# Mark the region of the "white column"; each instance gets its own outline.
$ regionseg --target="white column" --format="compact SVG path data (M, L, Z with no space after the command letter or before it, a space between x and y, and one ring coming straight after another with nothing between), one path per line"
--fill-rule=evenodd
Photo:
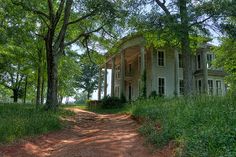
M141 75L142 85L142 89L147 87L143 87L146 86L146 82L143 82L146 80L143 80L143 76L146 75L145 70L145 48L143 45L140 47L141 59ZM141 94L143 94L142 92Z
M157 55L156 50L155 52L153 48L152 53L152 91L156 91L157 94Z
M107 63L105 63L104 74L104 97L107 96Z
M115 57L113 57L112 60L112 70L111 83L111 96L113 97L114 96L114 92L115 80Z
M203 50L202 48L201 56L202 60L201 58L202 63L200 64L202 64L203 76L203 93L206 94L208 93L208 76L207 61L207 50L205 47Z
M125 82L124 83L125 75L125 53L123 50L121 53L121 64L120 69L121 73L120 71L120 78L121 76L120 81L120 99L122 95L125 96L125 86L124 88Z
M175 95L175 96L179 96L179 54L177 50L175 48L174 52L175 58L175 67L174 71L175 75L175 93L174 91Z

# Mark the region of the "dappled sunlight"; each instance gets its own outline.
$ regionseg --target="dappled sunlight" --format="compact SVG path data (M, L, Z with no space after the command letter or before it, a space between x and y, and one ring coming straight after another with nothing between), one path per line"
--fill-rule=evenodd
M102 115L89 112L78 109L69 109L76 112L76 116L67 120L73 121L72 126L68 127L64 130L44 135L30 140L16 146L12 148L12 150L17 147L23 147L22 149L18 149L15 153L9 152L4 152L11 157L15 157L16 152L19 156L49 156L64 157L66 156L91 157L152 157L156 156L165 157L173 155L173 148L163 148L166 150L161 150L157 152L151 152L154 150L144 145L143 138L138 134L137 130L139 126L135 121L131 119L129 115L118 115L114 114L108 115ZM7 147L0 148L0 150L11 149Z

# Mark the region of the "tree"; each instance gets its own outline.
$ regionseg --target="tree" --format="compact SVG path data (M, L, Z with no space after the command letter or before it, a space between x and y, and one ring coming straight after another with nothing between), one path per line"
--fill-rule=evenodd
M33 0L29 2L25 0L21 1L16 0L12 0L13 4L20 6L25 10L31 12L38 17L46 27L45 34L37 34L44 39L46 51L47 65L47 74L48 78L47 85L48 85L47 92L47 96L46 109L55 109L58 104L57 96L58 92L58 62L64 52L65 47L67 47L77 42L81 44L86 44L86 42L93 33L105 30L105 28L111 26L117 18L118 12L117 8L119 3L112 2L107 0L96 0L98 1L89 0L75 1L71 0L51 1L53 0L43 1L39 1Z
M131 6L135 6L131 10L137 18L131 17L131 24L143 32L148 31L152 31L157 33L157 38L162 37L167 43L171 43L173 47L179 48L183 54L184 58L184 69L183 73L184 81L184 95L191 95L193 92L193 66L192 68L193 53L191 49L191 40L190 36L204 36L209 34L209 30L208 30L206 25L207 21L217 17L220 13L216 11L217 5L213 5L215 2L207 1L200 1L196 2L187 0L167 1L153 0L155 1L150 0L148 1L140 0L138 1L131 1ZM142 7L148 5L150 9L147 9L147 7ZM138 12L133 11L135 7ZM173 41L172 43L169 41Z
M94 90L95 90L98 88L99 72L99 67L97 63L98 61L96 60L95 62L90 60L88 56L85 54L80 56L80 61L81 75L78 77L76 79L77 88L79 89L83 89L87 94L87 99L89 99ZM98 53L94 52L93 51L93 56L98 55ZM96 56L97 60L98 59L102 58L102 56ZM94 56L93 58L95 58Z

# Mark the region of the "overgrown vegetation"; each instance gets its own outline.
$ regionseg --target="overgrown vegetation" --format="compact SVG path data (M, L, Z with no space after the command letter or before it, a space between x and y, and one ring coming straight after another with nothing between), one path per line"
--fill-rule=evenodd
M122 97L121 99L117 97L106 96L102 99L101 104L101 108L106 109L118 108L122 108L126 101L123 99L126 99Z
M8 143L27 136L32 136L37 135L51 131L60 130L63 126L62 122L60 119L61 116L66 116L73 115L73 112L67 110L61 109L57 109L59 110L55 112L51 111L45 112L42 108L37 110L36 110L34 105L30 105L10 104L0 104L0 143Z
M236 156L236 103L234 98L214 97L192 97L189 98L161 99L163 98L155 99L141 100L132 104L132 114L137 117L144 120L143 126L140 128L140 132L146 137L149 142L159 147L165 146L171 141L175 143L177 148L177 153L179 156L190 157L203 157L210 156L215 157L220 156L231 157Z

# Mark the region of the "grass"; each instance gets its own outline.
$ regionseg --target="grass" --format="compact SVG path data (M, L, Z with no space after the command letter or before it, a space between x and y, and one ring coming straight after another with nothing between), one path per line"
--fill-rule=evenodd
M175 143L177 148L176 150L178 156L189 157L236 157L236 102L234 98L214 97L196 97L194 98L186 98L164 99L157 99L141 100L134 103L131 111L134 116L145 119L143 126L140 128L140 132L147 138L147 140L158 147L162 147L166 145L171 141Z
M29 136L33 136L61 129L63 126L63 124L60 118L62 116L67 116L72 115L74 114L70 111L64 110L65 109L60 109L56 112L51 111L47 111L47 112L42 109L36 110L34 105L9 104L0 104L0 143L9 143L14 141L20 138L28 137Z

